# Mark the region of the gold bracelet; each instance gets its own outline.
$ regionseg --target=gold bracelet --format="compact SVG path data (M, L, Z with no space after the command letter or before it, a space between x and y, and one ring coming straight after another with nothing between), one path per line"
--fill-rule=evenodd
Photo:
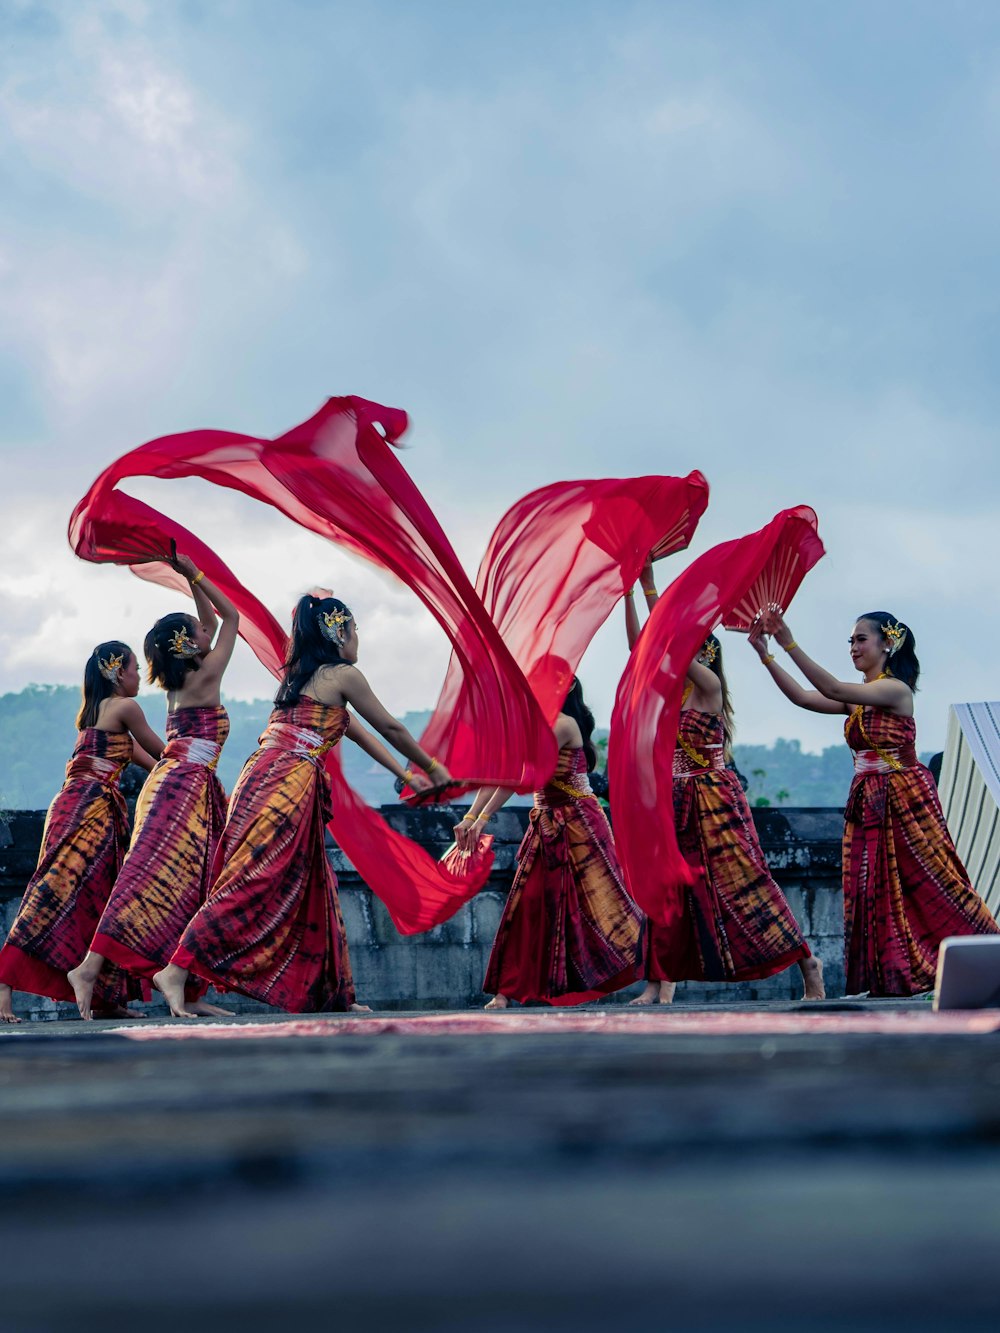
M432 757L425 770L428 775L435 771L440 765L438 759L434 757Z
M767 666L775 661L775 654L771 653L760 659L763 665Z
M193 587L199 583L205 576L203 571L199 571L190 581L190 585Z
M402 774L402 781L406 784L411 784L414 775L412 769L408 767Z
M460 822L473 821L477 820L481 816L475 816L470 812L466 812L461 818Z
M654 589L650 590L644 589L644 594L646 598L657 597L659 593Z
M796 641L792 640L787 646L784 646L784 652L789 653L794 649L799 647Z
M634 589L627 589L623 595L630 598L634 598Z

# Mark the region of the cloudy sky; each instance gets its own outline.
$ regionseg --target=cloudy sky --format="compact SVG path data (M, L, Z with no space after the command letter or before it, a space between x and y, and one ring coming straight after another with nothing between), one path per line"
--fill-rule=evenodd
M354 393L407 409L413 419L405 461L472 572L497 518L523 492L564 477L705 471L713 498L690 554L763 525L777 510L803 501L816 507L828 556L808 578L788 619L815 657L850 676L845 640L857 612L887 608L914 627L926 675L918 709L921 747L942 744L949 701L1000 697L1000 614L997 610L1000 198L1000 6L973 0L742 0L505 0L504 4L315 0L0 0L0 692L34 681L75 683L94 641L120 635L135 644L174 600L123 572L76 562L64 539L69 511L96 474L118 454L157 434L208 425L272 436L311 413L329 393ZM357 610L369 678L394 710L431 705L448 655L442 636L406 589L236 497L187 483L133 489L204 536L280 616L309 583L332 583ZM776 693L743 642L726 643L741 740L797 736L811 749L836 741L836 723L797 712ZM581 673L604 723L626 655L617 614L589 652ZM243 650L229 684L243 698L269 694L271 680Z

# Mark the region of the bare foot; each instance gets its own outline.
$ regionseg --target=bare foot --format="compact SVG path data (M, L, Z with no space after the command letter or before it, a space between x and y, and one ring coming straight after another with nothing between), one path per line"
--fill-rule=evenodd
M173 964L168 964L167 967L153 975L153 984L163 995L173 1016L178 1017L194 1017L198 1015L185 1003L184 987L188 974L185 970Z
M0 983L0 1022L11 1024L19 1024L22 1020L13 1014L12 1001L13 992L11 987L4 983Z
M187 1001L185 1006L188 1013L198 1016L208 1016L221 1017L236 1016L235 1011L231 1011L203 1000Z
M668 981L648 981L644 990L639 996L629 1002L629 1006L649 1006L657 1003L666 1004L672 1003L676 986L676 983Z
M498 994L483 1007L487 1010L501 1010L509 1007L509 1002L506 996Z
M349 1005L349 1010L353 1012L360 1012L369 1013L373 1012L370 1006L364 1005L356 1002Z
M100 955L88 953L80 965L67 973L67 979L72 987L81 1018L87 1021L92 1019L92 1004L94 988L104 960Z
M821 959L813 955L799 962L805 986L803 1000L823 1000L827 997L823 976L823 965Z

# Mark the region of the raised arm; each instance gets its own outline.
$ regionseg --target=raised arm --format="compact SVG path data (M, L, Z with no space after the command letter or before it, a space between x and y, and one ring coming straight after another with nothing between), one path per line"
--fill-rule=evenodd
M624 595L625 622L628 647L630 652L634 647L640 633L641 627L635 604L634 590L630 589Z
M866 683L845 682L838 679L808 656L797 643L779 611L772 608L763 621L767 629L822 697L839 705L835 711L848 711L857 704L869 705L908 715L912 708L912 692L904 682L890 678L873 680Z
M794 704L806 710L824 714L842 714L848 711L844 704L830 700L817 691L804 689L791 675L778 665L774 654L769 652L763 622L759 622L750 632L748 640L781 692Z
M641 631L641 627L632 592L628 591L625 597L626 628L630 653L634 647ZM651 560L648 556L640 574L640 582L647 607L647 614L651 612L658 598Z
M408 784L417 792L431 787L430 781L421 773L416 773L411 769L405 770L388 748L365 728L356 716L352 714L345 734L362 750L378 763L389 771L396 779Z
M316 683L317 693L321 695L326 687L337 693L396 750L427 773L432 787L446 786L452 782L451 775L443 763L428 754L418 743L406 727L388 712L375 695L363 674L354 666L345 665L320 672Z
M213 635L220 620L221 627L213 646L202 659L202 670L207 670L210 678L220 679L230 661L238 635L239 623L239 614L233 603L197 568L188 556L178 555L175 566L189 581L198 620L209 635Z

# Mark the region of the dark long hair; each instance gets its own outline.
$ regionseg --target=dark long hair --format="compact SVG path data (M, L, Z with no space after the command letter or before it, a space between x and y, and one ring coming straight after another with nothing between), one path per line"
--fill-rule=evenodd
M597 767L598 757L591 739L596 724L593 714L584 700L582 686L578 678L574 676L572 684L561 709L562 713L572 718L579 726L583 740L583 747L587 762L588 773Z
M916 691L920 670L920 666L915 649L915 638L911 629L885 610L865 613L857 618L858 622L864 621L873 625L888 647L890 642L884 634L883 626L890 624L900 624L906 631L905 638L901 647L887 659L885 667L887 674L905 683L911 690Z
M80 707L75 722L78 731L97 725L100 704L115 693L115 682L108 679L101 673L100 662L108 663L114 657L122 657L122 670L126 667L133 655L130 647L121 641L105 641L96 646L85 665Z
M174 655L170 647L170 640L178 630L183 630L192 636L197 623L191 614L177 612L169 614L157 620L145 638L143 648L148 665L147 680L152 684L159 684L166 692L181 689L190 671L198 671L201 665L197 658L183 658Z
M724 753L727 761L732 758L732 744L735 732L734 721L734 711L731 697L723 666L721 643L714 634L709 634L702 652L710 645L715 649L713 661L703 664L716 675L720 682L722 693L722 707L721 712L724 737Z
M320 667L345 662L336 643L326 638L321 628L322 613L343 615L349 617L343 628L348 631L354 616L343 602L334 597L319 598L308 593L300 599L293 613L292 630L284 667L284 676L275 697L275 705L288 708L299 701L302 690Z

